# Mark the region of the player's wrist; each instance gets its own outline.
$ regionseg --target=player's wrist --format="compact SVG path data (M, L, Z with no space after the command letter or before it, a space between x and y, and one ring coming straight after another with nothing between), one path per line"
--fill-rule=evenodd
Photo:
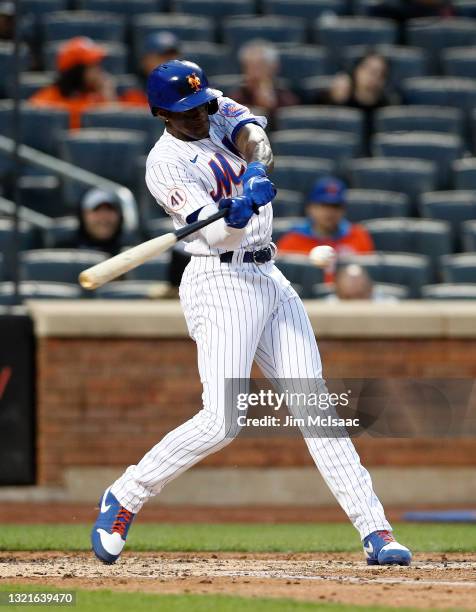
M267 169L264 163L257 161L249 163L246 170L242 177L242 182L244 184L254 177L267 177Z

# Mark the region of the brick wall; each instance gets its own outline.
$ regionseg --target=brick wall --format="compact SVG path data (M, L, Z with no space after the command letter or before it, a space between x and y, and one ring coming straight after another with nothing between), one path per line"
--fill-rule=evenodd
M37 425L38 479L40 484L61 484L63 468L73 466L110 466L121 467L135 462L169 430L194 414L200 407L201 387L196 367L195 345L189 339L118 339L38 338L38 410ZM472 340L329 340L320 342L325 377L476 377L476 343ZM355 443L366 465L476 465L476 440L468 438L455 444L454 440L362 439ZM216 466L285 466L310 465L311 461L303 440L282 438L275 440L239 439L218 453L207 458L201 465Z

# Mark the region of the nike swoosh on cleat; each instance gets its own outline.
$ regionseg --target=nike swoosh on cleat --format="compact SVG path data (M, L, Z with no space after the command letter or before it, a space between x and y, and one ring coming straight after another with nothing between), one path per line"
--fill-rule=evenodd
M102 545L106 552L112 555L119 555L121 552L126 542L121 538L120 534L116 532L111 534L101 528L96 530L99 535Z
M373 546L371 542L369 542L363 547L366 554L369 555L369 556L373 554L374 550Z
M102 513L106 513L110 509L111 505L106 505L105 502L106 498L109 493L110 489L110 487L109 487L104 494L102 499L101 501L101 505L100 512Z
M193 163L197 163L196 162L198 158L198 154L195 156L196 157L190 160L192 164Z

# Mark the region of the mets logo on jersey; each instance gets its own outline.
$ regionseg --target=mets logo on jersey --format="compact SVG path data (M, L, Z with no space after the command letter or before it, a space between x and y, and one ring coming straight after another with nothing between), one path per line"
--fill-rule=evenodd
M223 197L230 197L232 194L232 184L237 185L241 182L241 177L246 170L243 164L238 174L237 174L225 157L220 153L216 153L215 157L209 161L209 165L215 177L217 185L216 189L210 192L212 199L216 202L220 201Z
M201 80L194 72L186 77L188 83L191 89L192 89L196 92L200 91L201 89Z

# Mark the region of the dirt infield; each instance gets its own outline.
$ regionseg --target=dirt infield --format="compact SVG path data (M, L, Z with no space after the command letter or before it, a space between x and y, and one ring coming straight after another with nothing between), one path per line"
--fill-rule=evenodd
M330 553L300 554L175 553L128 553L114 566L103 565L89 553L37 552L0 552L0 582L49 585L64 588L85 588L89 589L110 588L117 590L157 593L211 593L232 594L253 597L285 597L299 600L336 602L365 605L413 606L423 608L457 608L476 609L476 554L417 554L412 567L368 567L359 554Z

